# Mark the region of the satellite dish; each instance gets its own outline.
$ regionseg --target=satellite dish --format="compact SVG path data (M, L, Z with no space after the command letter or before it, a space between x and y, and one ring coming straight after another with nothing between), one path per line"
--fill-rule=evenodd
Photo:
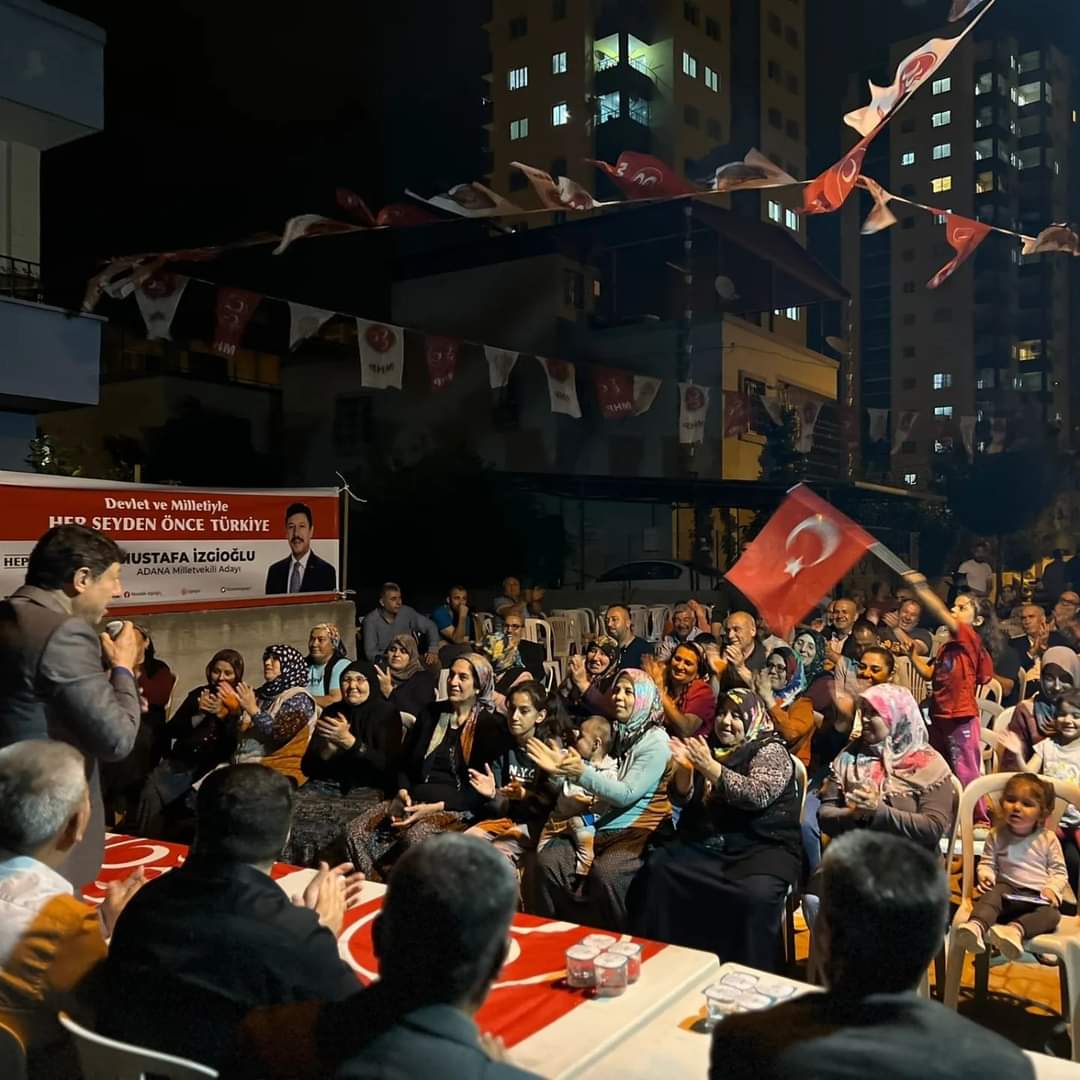
M843 339L837 336L830 335L825 338L826 344L837 353L842 355L848 353L848 343Z
M720 298L725 301L731 301L739 299L739 295L731 278L721 275L716 277L714 284L715 290Z

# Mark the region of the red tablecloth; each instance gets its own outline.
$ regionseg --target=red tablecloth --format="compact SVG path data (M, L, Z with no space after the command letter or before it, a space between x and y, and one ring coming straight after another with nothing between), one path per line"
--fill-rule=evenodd
M565 950L592 931L580 926L521 914L515 917L512 928L510 957L476 1021L482 1029L502 1037L509 1047L541 1031L589 999L585 994L562 987ZM85 887L82 894L93 903L104 897L104 884L126 877L141 865L150 879L182 864L187 853L187 846L114 834L107 838L104 864L95 882ZM339 951L365 985L377 976L377 966L371 938L371 925L382 904L383 887L372 884L364 887L375 894L346 913L343 931L339 939ZM300 869L280 862L274 866L270 876L277 880ZM643 960L658 955L666 946L643 940Z

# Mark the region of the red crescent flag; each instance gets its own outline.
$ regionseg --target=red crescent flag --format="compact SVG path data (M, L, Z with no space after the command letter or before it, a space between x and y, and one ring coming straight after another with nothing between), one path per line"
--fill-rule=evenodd
M749 432L751 425L751 417L750 402L747 394L731 391L725 391L723 395L724 409L724 438L737 438Z
M665 198L697 193L700 189L690 183L676 173L665 163L656 157L638 152L623 151L614 165L593 159L588 159L610 177L629 200L640 199Z
M375 219L362 197L349 189L338 187L335 192L336 205L350 217L353 221L366 227L374 227Z
M216 328L210 351L227 358L234 356L241 343L244 333L262 298L260 294L241 289L223 287L218 290L216 310Z
M980 222L953 214L949 214L946 224L946 238L957 254L928 281L927 288L936 289L954 273L956 269L966 261L991 231L991 227Z
M799 622L836 584L876 541L871 535L804 485L797 485L726 576L753 603L775 633L785 637Z
M411 203L400 202L388 204L381 209L376 217L376 226L381 227L405 227L440 222L444 219L424 208Z
M867 150L878 129L876 129L861 140L839 161L805 187L803 214L831 213L839 209L854 189L860 176Z

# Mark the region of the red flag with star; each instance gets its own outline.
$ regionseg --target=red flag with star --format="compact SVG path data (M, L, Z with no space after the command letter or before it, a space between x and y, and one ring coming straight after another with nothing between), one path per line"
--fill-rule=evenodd
M933 276L927 284L928 288L935 289L945 282L971 255L991 231L991 227L978 221L949 213L946 225L946 239L956 252L955 256Z
M785 637L799 622L836 584L876 541L871 535L804 485L797 485L726 576L753 604L775 633Z
M614 165L601 161L587 158L610 177L628 200L662 198L693 194L701 189L691 184L660 159L646 154L630 151L623 151Z
M808 214L830 213L840 209L855 187L860 176L866 154L870 143L880 129L881 124L861 140L836 163L805 187L803 213Z

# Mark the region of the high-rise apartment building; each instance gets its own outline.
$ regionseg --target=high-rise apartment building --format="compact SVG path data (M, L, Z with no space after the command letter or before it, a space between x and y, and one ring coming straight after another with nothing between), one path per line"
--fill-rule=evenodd
M608 194L615 191L587 159L615 161L624 150L655 155L691 180L703 180L719 163L740 159L754 146L800 179L806 172L805 0L493 0L487 27L491 51L489 131L489 184L521 205L531 205L525 177L509 163L518 160L576 180L592 192ZM804 242L805 223L794 211L801 203L798 188L741 195L738 205L783 228ZM765 314L761 320L789 340L805 341L805 311L787 309Z
M939 487L954 457L965 454L965 434L976 454L1059 428L1062 448L1075 443L1075 422L1070 405L1070 260L1060 255L1022 256L1019 241L993 232L964 266L936 291L925 284L955 254L945 241L945 217L893 204L900 223L877 236L859 237L856 211L847 211L845 280L858 297L857 336L862 408L891 410L889 437L872 442L864 426L864 463L868 471L923 490ZM1070 62L1040 25L988 19L958 46L930 83L921 88L873 144L864 171L898 195L995 226L1034 235L1049 224L1068 219L1073 105ZM921 35L892 45L886 70L864 73L887 86L900 60L927 39ZM904 414L918 414L909 435L897 437L897 425ZM860 76L859 103L865 102L865 80Z

